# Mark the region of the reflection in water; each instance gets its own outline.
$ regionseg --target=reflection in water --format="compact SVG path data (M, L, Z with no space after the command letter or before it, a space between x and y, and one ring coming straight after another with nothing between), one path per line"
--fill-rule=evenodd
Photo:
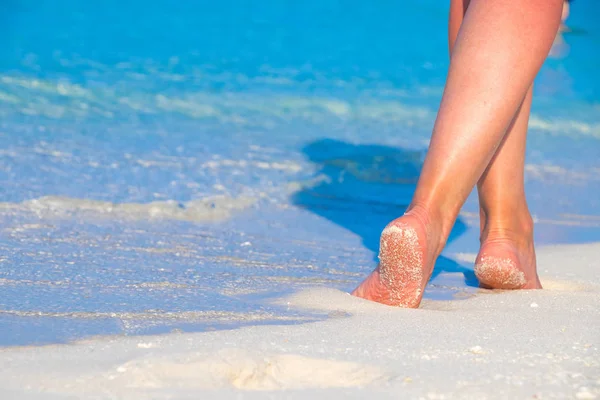
M315 174L329 177L318 185L298 192L291 201L296 204L349 230L361 237L364 245L376 254L379 250L379 239L381 231L392 220L403 214L413 195L425 155L424 151L407 150L378 145L356 145L330 139L323 139L309 144L303 150L310 160L316 163L322 168ZM462 273L466 284L470 286L478 286L473 271L444 256L440 256L436 263L432 279L442 272ZM466 224L459 218L455 224L448 241L449 243L466 231Z

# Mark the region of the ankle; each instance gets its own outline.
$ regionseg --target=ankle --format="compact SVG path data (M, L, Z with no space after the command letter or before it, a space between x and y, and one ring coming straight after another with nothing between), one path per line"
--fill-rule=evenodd
M512 211L500 213L487 211L483 211L481 214L484 219L482 225L480 240L482 243L491 240L503 240L505 239L525 244L530 244L533 240L533 235L534 227L533 220L529 212L526 208L518 211L514 209Z
M437 212L432 208L422 203L413 202L406 211L404 215L415 217L426 229L428 239L435 247L430 250L433 250L436 257L440 254L443 249L452 228L453 223L447 222L448 218L443 217L440 212Z

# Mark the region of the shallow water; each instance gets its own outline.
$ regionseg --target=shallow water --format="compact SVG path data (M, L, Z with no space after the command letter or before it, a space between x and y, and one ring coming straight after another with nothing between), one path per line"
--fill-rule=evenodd
M13 0L0 4L3 54L0 68L0 345L61 342L102 334L130 334L230 328L248 324L303 322L328 316L301 313L268 303L270 298L312 285L350 290L375 266L379 234L387 222L405 211L418 176L448 67L445 33L447 4L431 0L383 7L363 2L262 2L198 2L174 5L165 1L108 1L92 4L63 0L61 4ZM581 0L574 4L567 32L537 78L525 178L539 244L600 241L600 31L593 18L600 10L597 2ZM476 285L469 261L477 250L477 198L469 198L424 297L432 302L474 294Z

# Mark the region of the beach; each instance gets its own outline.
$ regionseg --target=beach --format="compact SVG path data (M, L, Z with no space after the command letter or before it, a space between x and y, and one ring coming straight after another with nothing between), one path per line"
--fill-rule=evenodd
M81 3L65 0L59 6L10 1L0 5L0 23L7 27L0 64L0 399L125 398L367 398L600 398L598 339L600 335L600 104L598 4L589 0L576 1L556 48L536 77L527 146L524 184L532 216L542 290L505 292L481 289L473 271L480 236L479 205L475 192L467 199L434 269L419 309L390 308L348 295L377 265L381 230L407 209L421 171L449 66L446 31L448 3L431 0L382 6L363 2L307 1L300 6L283 3L178 3L132 0Z
M63 346L25 347L1 350L0 391L3 398L116 398L129 399L216 398L362 398L366 397L443 399L460 398L497 399L503 398L592 399L600 397L600 362L598 342L600 335L600 266L597 257L600 244L558 246L540 250L539 259L544 290L496 292L483 289L467 299L452 301L425 301L420 309L400 309L368 302L334 289L309 289L276 301L291 308L311 309L329 315L326 321L287 326L257 326L217 332L185 333L156 336L98 338Z

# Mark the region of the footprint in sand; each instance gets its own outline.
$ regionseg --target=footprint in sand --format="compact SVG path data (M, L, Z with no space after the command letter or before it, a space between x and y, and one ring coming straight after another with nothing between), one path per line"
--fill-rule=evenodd
M215 356L207 357L203 355L184 355L176 362L172 356L167 359L156 358L131 361L117 368L117 376L113 373L107 378L116 383L121 380L129 389L157 389L175 387L186 389L217 389L230 387L235 389L259 391L264 390L304 389L313 388L340 388L359 387L386 380L386 375L377 368L356 363L313 358L291 354L277 354L273 355L253 354L245 351L232 349L219 351Z

